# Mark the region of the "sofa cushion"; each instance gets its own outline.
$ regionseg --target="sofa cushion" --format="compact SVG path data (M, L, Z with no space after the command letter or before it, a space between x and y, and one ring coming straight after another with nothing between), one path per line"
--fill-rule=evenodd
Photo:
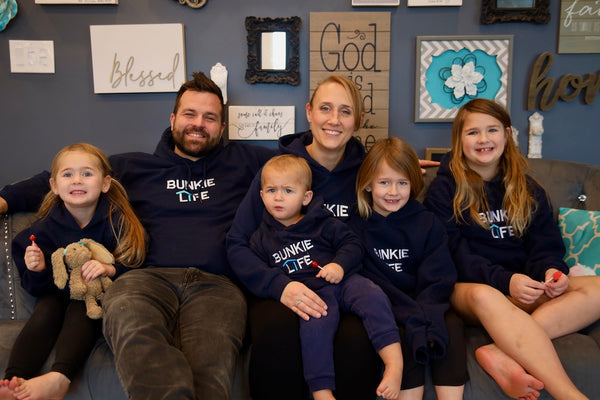
M562 237L566 248L565 261L570 268L576 267L580 271L576 274L593 274L600 275L600 212L560 207L559 212L558 222Z

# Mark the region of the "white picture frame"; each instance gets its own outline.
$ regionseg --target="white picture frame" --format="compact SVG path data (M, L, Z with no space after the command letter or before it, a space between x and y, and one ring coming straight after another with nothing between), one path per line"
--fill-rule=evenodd
M420 7L449 6L462 6L462 0L407 0L407 7Z
M179 23L166 24L110 25L91 25L90 29L94 90L95 94L112 93L173 92L177 92L186 79L186 67L184 33L184 25Z

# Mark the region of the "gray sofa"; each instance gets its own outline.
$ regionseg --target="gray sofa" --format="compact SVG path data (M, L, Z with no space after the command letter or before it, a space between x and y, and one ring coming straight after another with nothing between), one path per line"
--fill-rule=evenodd
M11 259L10 244L13 236L33 221L33 214L18 214L10 216L0 216L0 228L3 232L0 247L0 375L4 373L11 346L31 311L34 299L22 290L17 272ZM556 211L560 207L584 208L590 210L600 210L600 166L562 161L540 159L531 161L532 175L544 185L549 193ZM580 389L591 399L600 399L600 324L596 323L585 331L565 336L554 341L558 353L569 375ZM99 339L84 369L73 383L66 399L84 399L117 400L126 398L115 371L112 356L104 340ZM474 357L474 349L491 341L483 330L477 327L467 327L466 331L468 347L468 366L471 379L466 386L464 399L507 399L495 382L479 367ZM248 348L240 355L232 397L236 400L248 400L247 370ZM425 399L434 399L435 395L429 384L426 389ZM426 176L426 184L435 176L435 170L429 170ZM540 399L551 399L544 390ZM581 202L583 193L587 199Z

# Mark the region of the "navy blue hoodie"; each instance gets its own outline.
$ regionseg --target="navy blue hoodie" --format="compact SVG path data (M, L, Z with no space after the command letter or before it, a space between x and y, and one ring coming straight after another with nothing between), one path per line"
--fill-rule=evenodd
M456 271L447 244L445 229L437 217L416 200L409 200L403 208L385 217L375 212L366 220L354 212L349 224L360 237L366 252L362 274L381 287L390 299L393 312L397 322L405 327L408 343L417 362L425 363L431 358L442 358L446 353L448 337L444 316L449 307L449 301L456 279Z
M276 152L270 149L232 142L225 146L221 143L211 153L197 161L192 161L175 154L171 130L167 127L153 154L141 153L128 153L111 156L110 160L115 176L127 190L132 206L149 235L149 246L145 265L160 267L196 267L208 272L234 277L227 262L225 247L225 235L230 226L238 206L259 168ZM7 201L12 212L29 203L20 200L20 195L24 195L33 188L39 193L41 188L34 186L44 180L36 176L29 183L25 182L3 189L0 193ZM48 190L46 177L46 187L41 189L42 195Z
M445 223L449 238L449 245L458 273L458 282L472 282L489 284L509 296L510 280L515 273L525 274L535 280L544 281L546 270L553 267L568 275L569 270L563 260L565 249L558 227L553 215L552 207L544 189L529 176L527 180L537 205L530 224L522 239L513 235L512 228L506 217L506 211L501 207L505 191L503 186L501 173L491 180L484 183L490 212L482 215L490 222L491 229L484 229L472 221L467 210L463 214L466 223L458 223L453 217L453 200L456 188L456 184L449 168L450 153L442 161L437 174L429 188L424 204Z
M320 269L311 266L311 262L316 261L321 267L333 262L340 265L344 270L344 278L359 269L363 251L361 244L358 238L346 224L336 219L329 211L325 209L321 198L314 198L307 208L306 213L300 221L287 227L277 221L265 210L263 221L250 240L250 248L259 256L263 263L238 270L240 279L253 294L260 297L268 297L279 301L284 288L292 281L300 281L313 290L317 290L330 283L321 278L315 278Z
M284 136L279 139L279 149L282 154L294 154L307 160L313 174L312 189L314 194L323 198L325 207L331 211L335 216L344 221L349 218L351 209L356 202L355 183L357 173L365 154L364 146L355 138L353 138L347 143L344 160L331 172L311 158L306 149L313 139L311 131ZM264 208L260 194L260 173L254 180L246 196L238 209L232 226L227 236L227 245L229 261L237 275L243 275L243 271L238 270L263 263L249 248L248 244L251 236L259 226L261 222Z
M60 291L54 284L51 259L52 253L57 249L66 247L70 243L77 242L82 239L92 239L101 244L112 253L117 245L113 230L109 223L108 217L109 209L109 202L102 194L95 212L91 220L84 228L80 228L75 220L62 203L51 208L47 217L36 221L28 228L19 233L14 239L12 245L12 255L20 275L23 288L33 295L38 297L43 295L55 293ZM37 272L28 270L25 264L24 258L25 250L31 243L30 237L31 233L36 236L35 242L44 254L46 266L45 270ZM128 269L119 263L115 264L116 274L110 279L115 279L122 273ZM118 225L119 218L118 213L113 213L113 222ZM68 293L68 284L63 291Z

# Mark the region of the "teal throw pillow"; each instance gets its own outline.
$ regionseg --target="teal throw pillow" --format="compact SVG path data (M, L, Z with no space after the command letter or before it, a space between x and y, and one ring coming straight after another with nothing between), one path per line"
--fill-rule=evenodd
M593 274L600 275L600 212L566 208L559 208L558 222L564 244L567 250L564 259L569 267L582 268L585 272L582 274Z

